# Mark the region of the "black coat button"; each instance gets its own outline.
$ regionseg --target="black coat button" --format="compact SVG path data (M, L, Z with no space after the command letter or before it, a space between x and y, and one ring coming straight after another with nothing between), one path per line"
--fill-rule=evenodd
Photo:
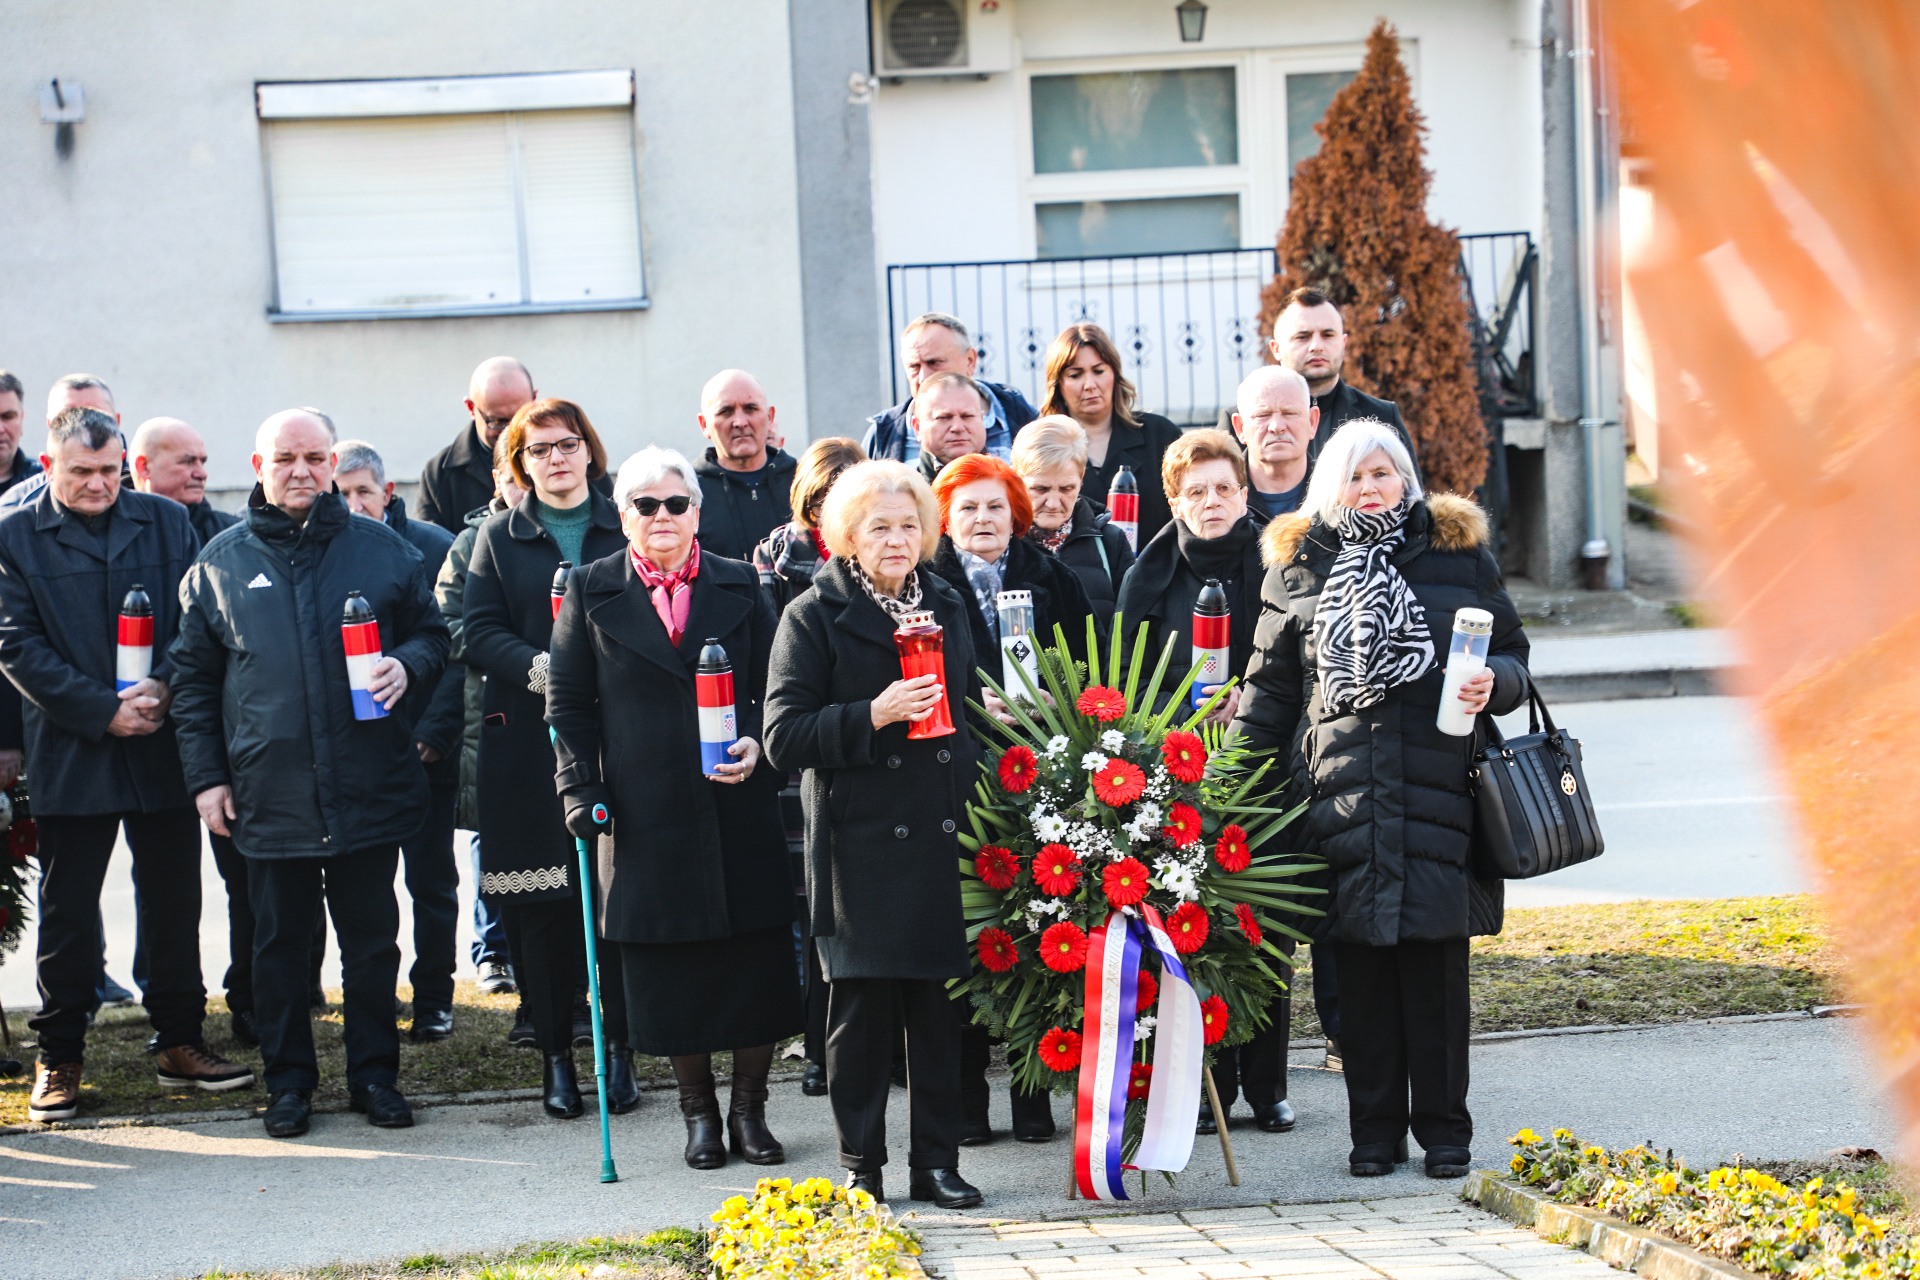
M940 749L937 754L937 759L939 763L946 764L951 762L951 754L949 750L945 749Z
M894 830L894 836L899 839L904 839L908 837L909 832L907 826L903 825L898 825Z
M901 765L901 758L897 755L893 755L888 758L887 765L890 769L898 769Z
M951 819L943 821L943 832L950 834L954 833L956 829L956 823Z

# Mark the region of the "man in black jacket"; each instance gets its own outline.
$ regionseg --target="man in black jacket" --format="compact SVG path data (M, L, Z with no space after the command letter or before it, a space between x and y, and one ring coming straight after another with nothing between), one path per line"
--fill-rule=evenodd
M245 522L210 543L181 582L181 629L172 649L176 719L187 786L210 829L230 836L249 861L249 888L256 919L255 1008L271 1100L264 1119L269 1136L290 1137L306 1132L318 1074L307 1007L308 951L314 914L324 897L342 953L349 1100L377 1126L410 1126L411 1110L395 1086L399 1053L392 1005L398 967L398 909L393 890L399 844L420 829L430 792L403 699L409 689L432 690L442 673L449 642L423 558L401 536L376 521L355 518L332 488L333 424L316 409L274 414L259 429L253 463L258 479ZM356 668L372 701L394 715L358 720L341 618L351 592L361 596L379 622L380 659Z
M239 516L214 508L206 499L209 454L204 439L191 425L172 417L156 417L143 422L136 430L129 446L129 458L135 489L171 499L185 506L203 546L224 530L239 522Z
M0 368L0 446L8 455L5 466L0 468L0 495L42 470L39 462L19 447L25 428L23 385L17 375ZM17 780L23 763L23 735L19 694L10 684L0 681L0 790L10 790Z
M768 442L776 429L776 412L760 382L744 370L728 369L717 374L703 387L698 423L711 444L695 468L702 491L700 540L702 551L745 562L762 539L791 520L790 492L798 461Z
M105 871L122 827L133 856L140 927L146 952L145 1004L156 1031L157 1072L162 1083L218 1091L251 1085L253 1073L210 1054L201 1038L206 998L199 967L200 839L167 712L173 671L165 652L180 616L173 591L199 548L185 511L171 501L121 490L122 449L115 420L98 410L76 407L59 412L50 427L45 463L50 481L34 501L0 521L0 666L26 699L24 722L40 836L39 1012L29 1023L39 1034L39 1055L29 1116L42 1121L72 1118L77 1110L84 1041L99 971L99 899ZM116 651L120 603L138 586L151 604L150 665Z
M442 1041L452 1036L458 920L458 873L454 850L455 812L458 796L458 749L463 729L465 664L449 662L429 700L409 699L419 717L414 726L415 748L427 769L431 798L424 825L400 846L405 880L413 907L415 961L411 971L413 1022L408 1035L416 1042ZM367 441L340 441L334 452L335 488L353 513L382 522L406 539L422 556L431 580L437 580L454 538L438 526L407 518L405 500L396 495L379 454Z

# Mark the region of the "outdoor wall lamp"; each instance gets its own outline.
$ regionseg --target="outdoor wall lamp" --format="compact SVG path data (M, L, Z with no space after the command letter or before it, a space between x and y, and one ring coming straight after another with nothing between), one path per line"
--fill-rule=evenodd
M74 140L74 124L85 120L85 103L83 90L78 82L69 80L64 83L56 77L41 87L40 100L42 122L56 125L55 142L56 152L63 160L72 154Z
M1180 31L1181 41L1186 42L1198 42L1203 41L1208 7L1202 0L1182 0L1175 9Z

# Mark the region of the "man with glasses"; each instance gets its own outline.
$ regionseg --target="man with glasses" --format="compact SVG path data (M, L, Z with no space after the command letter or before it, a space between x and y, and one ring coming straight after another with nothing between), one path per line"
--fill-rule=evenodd
M1237 391L1237 411L1230 416L1233 431L1247 451L1251 501L1269 519L1297 510L1304 497L1309 474L1308 445L1314 438L1319 411L1313 404L1307 382L1300 374L1283 366L1263 366L1246 379Z

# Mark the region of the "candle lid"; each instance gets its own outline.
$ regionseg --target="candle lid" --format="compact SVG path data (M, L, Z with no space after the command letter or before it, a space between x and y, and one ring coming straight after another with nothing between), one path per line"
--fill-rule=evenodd
M1002 609L1022 606L1031 607L1033 596L1031 590L1004 590L997 593L997 608Z
M1453 627L1453 631L1476 635L1490 635L1493 619L1488 611L1476 608L1468 607L1456 611Z
M911 613L902 616L899 621L898 629L903 630L936 625L934 613L930 610Z

